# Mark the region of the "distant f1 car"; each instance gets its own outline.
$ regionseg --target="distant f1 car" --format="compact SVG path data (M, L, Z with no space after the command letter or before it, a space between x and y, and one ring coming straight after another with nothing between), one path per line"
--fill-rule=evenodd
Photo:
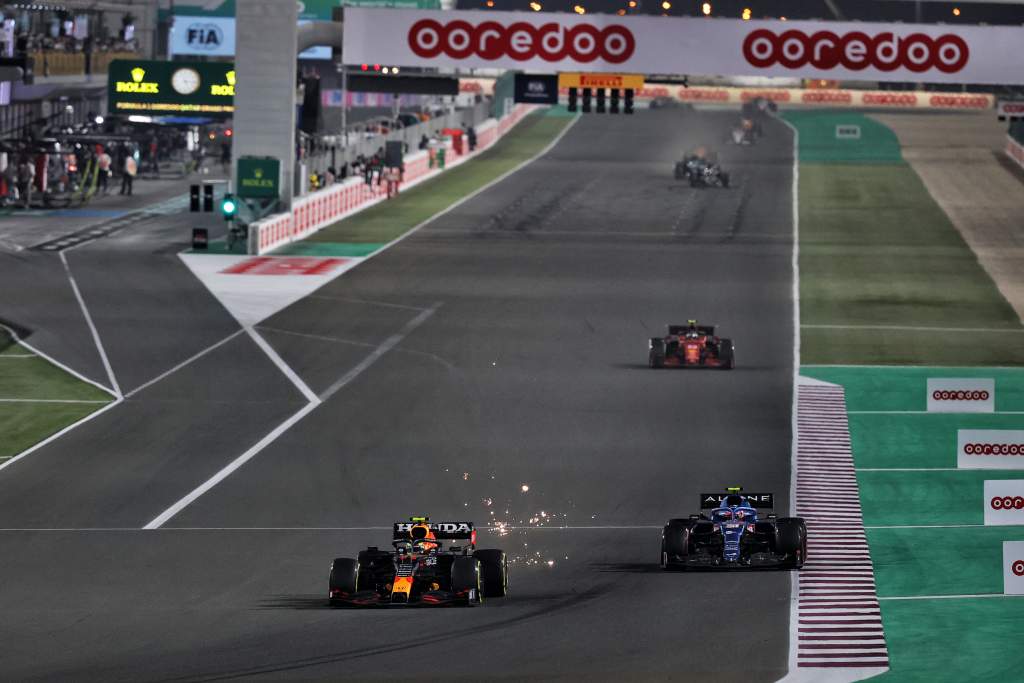
M698 325L696 320L690 320L687 325L668 325L668 334L664 337L655 337L649 339L649 367L654 368L677 367L691 368L696 367L731 369L735 368L735 354L732 340L716 336L714 326Z
M722 494L701 494L701 513L690 515L688 519L672 519L664 526L661 546L660 561L662 569L707 569L778 568L801 569L807 557L807 532L804 520L796 517L778 519L773 513L761 518L757 509L772 509L774 502L772 493L741 494L741 487L732 487ZM704 514L703 510L710 510L710 517Z
M691 187L716 187L729 188L730 178L728 173L724 171L718 163L701 156L691 154L686 156L680 161L676 162L674 169L674 177L678 180L688 180Z
M431 523L427 517L412 517L408 523L396 522L393 527L393 550L382 550L372 546L360 552L356 559L338 558L333 561L329 581L329 601L332 606L403 606L424 605L469 606L481 603L485 597L502 597L506 595L508 584L508 565L505 553L498 549L476 550L476 530L471 522L443 522ZM466 544L443 547L443 540L461 540Z

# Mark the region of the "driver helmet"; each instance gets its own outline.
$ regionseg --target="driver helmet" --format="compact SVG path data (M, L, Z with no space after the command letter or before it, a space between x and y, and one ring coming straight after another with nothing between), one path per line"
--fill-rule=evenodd
M410 535L413 541L413 547L417 552L426 553L435 550L439 547L434 534L428 524L420 523L413 526L410 530Z
M696 320L690 320L688 328L686 332L685 336L690 339L695 339L700 336L699 332L696 326Z

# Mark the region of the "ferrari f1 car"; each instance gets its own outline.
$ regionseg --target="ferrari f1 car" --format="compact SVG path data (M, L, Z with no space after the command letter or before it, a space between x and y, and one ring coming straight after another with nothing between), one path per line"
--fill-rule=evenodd
M760 516L758 509L773 509L773 495L769 493L740 494L741 488L733 487L722 494L701 494L700 513L691 515L688 519L671 519L664 527L661 547L660 562L663 569L732 569L772 567L790 569L801 569L807 556L807 532L804 520L796 517L778 518L773 514Z
M714 326L698 325L696 320L690 320L687 325L668 325L668 334L664 337L655 337L649 339L649 368L678 367L691 368L696 367L730 369L735 368L735 359L733 343L731 339L720 338L716 335Z
M393 526L393 551L370 546L355 558L338 558L333 561L329 581L329 601L331 605L352 607L433 605L438 606L468 606L480 604L485 597L502 597L506 595L508 584L508 566L505 552L495 549L476 550L476 530L471 522L430 522L428 517L412 517L409 522L396 522ZM465 543L444 547L442 541L457 540Z

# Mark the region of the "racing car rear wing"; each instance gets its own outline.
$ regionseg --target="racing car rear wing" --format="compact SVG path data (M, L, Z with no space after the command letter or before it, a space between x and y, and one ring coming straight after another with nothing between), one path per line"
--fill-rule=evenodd
M676 336L684 334L689 330L689 325L668 325L668 334L671 336ZM715 330L714 326L699 325L695 327L697 333L703 336L714 336Z
M774 509L774 497L772 493L741 493L742 497L753 507L759 509ZM701 498L700 510L720 508L727 495L728 496L733 494L727 492L725 493L704 493L700 494Z
M432 531L436 540L475 540L475 528L473 522L394 522L393 536L395 540L409 539L413 526L424 525Z

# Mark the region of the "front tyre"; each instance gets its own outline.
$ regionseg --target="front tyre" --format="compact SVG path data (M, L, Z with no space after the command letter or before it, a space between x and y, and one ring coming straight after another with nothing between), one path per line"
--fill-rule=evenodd
M452 565L452 575L451 580L453 593L460 598L464 599L466 605L480 604L483 600L482 587L482 578L479 560L471 556L456 557Z
M479 560L482 583L482 592L484 597L505 597L508 589L508 567L507 556L502 550L496 549L475 550L473 557Z
M777 521L777 552L786 554L787 558L784 564L785 567L798 569L802 568L806 560L807 552L807 535L806 524L802 518L782 518Z
M359 564L357 560L349 558L336 558L332 564L329 581L329 599L332 604L337 604L339 598L357 593L358 588Z

